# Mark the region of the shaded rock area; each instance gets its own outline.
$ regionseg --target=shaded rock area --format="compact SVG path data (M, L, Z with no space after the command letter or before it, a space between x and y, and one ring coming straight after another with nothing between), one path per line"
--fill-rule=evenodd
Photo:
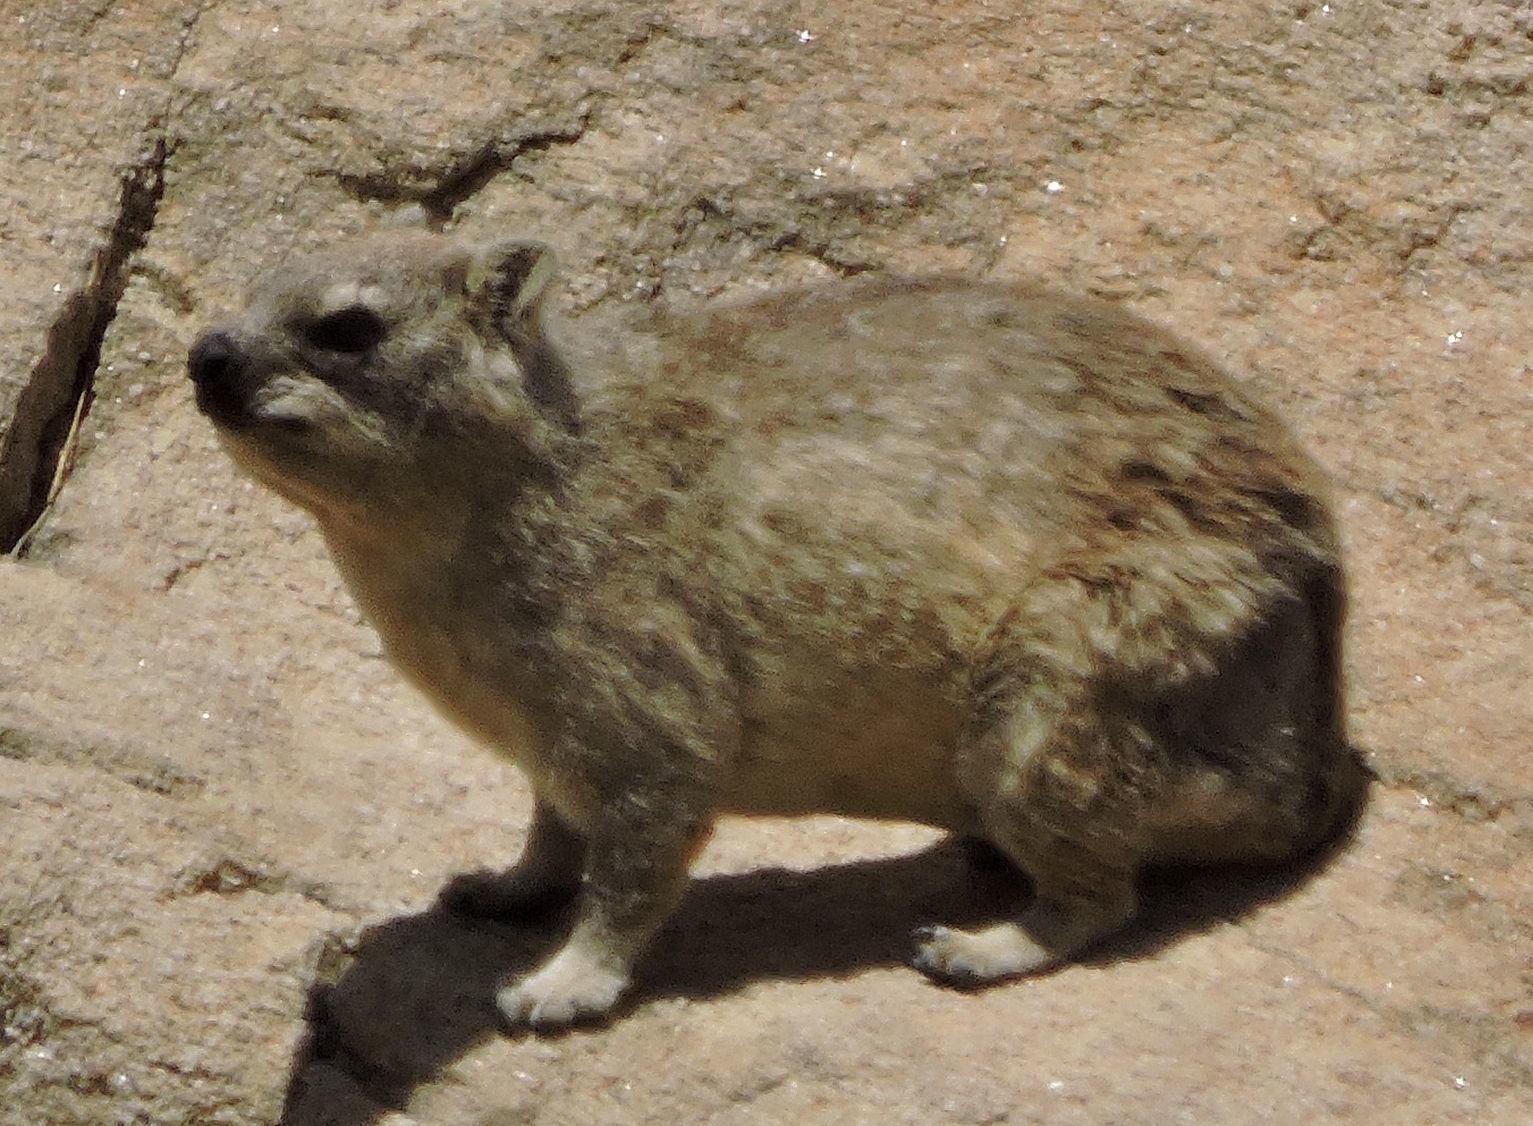
M1533 1119L1533 247L1533 9L1501 0L953 3L573 0L462 3L151 0L133 4L0 0L0 248L0 826L0 1123L1106 1122L1245 1121L1515 1122ZM518 774L450 730L391 675L303 517L237 477L190 403L182 357L194 331L229 308L256 269L342 234L400 221L546 237L561 252L563 333L576 339L652 302L680 308L775 286L882 271L1037 277L1123 301L1204 344L1283 407L1335 476L1354 589L1347 667L1353 732L1379 779L1355 836L1304 872L1167 874L1151 881L1145 924L1080 967L973 995L936 989L903 965L914 924L1002 916L1024 891L923 829L820 819L725 824L618 1022L551 1040L501 1035L488 1002L494 983L548 949L559 928L468 925L432 907L450 874L514 856L530 805Z

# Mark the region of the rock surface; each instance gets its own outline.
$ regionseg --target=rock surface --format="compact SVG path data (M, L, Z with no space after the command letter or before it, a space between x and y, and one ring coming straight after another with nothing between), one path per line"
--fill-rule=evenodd
M1038 3L498 2L159 0L131 5L2 1L0 7L4 300L0 304L0 536L0 739L0 1123L329 1123L1266 1121L1513 1122L1533 1117L1533 368L1533 11L1497 0ZM566 265L565 332L576 335L640 302L686 306L759 288L878 270L1038 276L1119 299L1201 341L1285 408L1335 475L1355 590L1348 666L1353 731L1380 780L1354 838L1306 873L1169 875L1154 880L1145 925L1086 965L974 995L938 990L902 965L913 924L1003 913L1019 891L922 829L822 820L725 824L619 1022L548 1041L497 1033L490 987L555 942L558 928L469 926L432 908L450 874L515 855L529 800L516 773L449 730L393 678L302 517L236 477L189 401L183 349L261 265L348 231L423 218L471 233L530 231L554 241Z

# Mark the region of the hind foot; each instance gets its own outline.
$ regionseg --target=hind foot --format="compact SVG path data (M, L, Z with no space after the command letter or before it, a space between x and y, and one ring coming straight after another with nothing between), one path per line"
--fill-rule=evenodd
M1010 977L1040 972L1058 965L1065 957L1034 942L1022 928L1014 924L999 924L979 931L964 931L941 926L920 927L913 933L918 945L912 965L937 981L960 988L973 988Z
M1038 973L1058 967L1122 926L1133 914L1133 898L1088 903L1039 902L1025 912L1019 922L998 924L976 931L966 931L940 926L919 927L914 935L918 947L911 964L935 980L955 987L972 988L1013 977Z

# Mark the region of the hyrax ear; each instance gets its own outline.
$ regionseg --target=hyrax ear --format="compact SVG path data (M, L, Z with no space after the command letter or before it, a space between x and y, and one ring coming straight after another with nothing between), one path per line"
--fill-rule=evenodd
M539 311L557 267L554 252L543 243L527 240L508 240L486 246L476 252L470 264L466 284L470 299L484 310L498 331L509 337L525 336L536 330Z

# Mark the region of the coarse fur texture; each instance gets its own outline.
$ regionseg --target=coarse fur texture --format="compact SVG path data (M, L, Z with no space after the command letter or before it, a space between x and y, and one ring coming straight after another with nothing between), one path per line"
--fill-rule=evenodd
M1122 926L1135 912L1135 877L1146 863L1284 862L1330 836L1359 801L1364 776L1344 737L1338 682L1343 583L1322 476L1280 422L1197 351L1119 308L1026 285L942 280L863 281L780 295L668 322L605 346L574 374L543 323L553 257L534 241L474 246L423 233L393 233L298 261L265 279L239 318L200 337L190 356L198 402L240 466L316 516L337 565L396 665L450 717L526 770L538 802L522 861L508 873L463 876L446 893L462 909L510 914L576 895L576 925L561 950L497 998L507 1021L550 1027L607 1013L627 984L631 965L682 894L689 864L719 813L793 814L819 811L924 822L990 841L1031 877L1037 895L1019 919L974 933L933 926L918 935L917 965L936 978L968 985L1051 967Z

